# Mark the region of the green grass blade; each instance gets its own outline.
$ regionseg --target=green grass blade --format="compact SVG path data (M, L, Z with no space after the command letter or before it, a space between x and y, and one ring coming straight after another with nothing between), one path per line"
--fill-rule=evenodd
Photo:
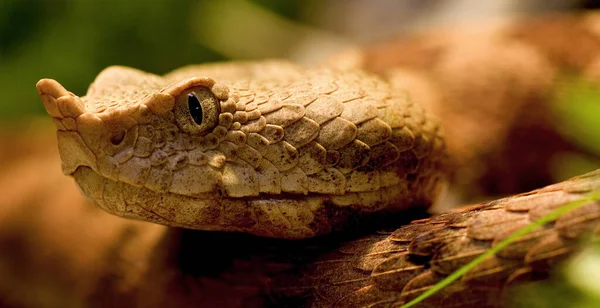
M600 198L600 189L585 196L580 199L566 204L562 206L524 227L516 231L495 246L490 249L467 264L463 266L444 279L439 282L417 297L404 305L400 308L409 308L421 302L436 293L456 280L490 256L495 254L508 245L512 243L521 237L531 232L536 228L558 219L562 215L567 212L577 208L592 201L599 200Z

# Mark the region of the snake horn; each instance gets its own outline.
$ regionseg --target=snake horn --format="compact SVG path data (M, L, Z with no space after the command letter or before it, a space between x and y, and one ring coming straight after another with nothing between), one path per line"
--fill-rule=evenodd
M41 98L46 111L54 118L62 120L66 118L71 118L75 119L85 112L85 107L82 101L75 95L67 90L59 83L55 80L51 79L41 79L36 85L37 90Z

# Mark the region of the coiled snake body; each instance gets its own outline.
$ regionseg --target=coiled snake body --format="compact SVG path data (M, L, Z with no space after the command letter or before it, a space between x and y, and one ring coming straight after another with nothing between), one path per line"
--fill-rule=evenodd
M447 154L440 128L417 103L413 103L403 91L372 74L357 70L333 69L304 69L282 61L212 64L182 68L162 77L123 67L110 67L99 75L83 98L72 94L54 80L42 79L36 87L58 130L58 141L64 173L73 176L86 197L104 210L125 217L191 229L245 232L267 237L299 239L324 235L368 217L381 217L415 207L426 207L434 201L446 176ZM273 303L321 306L393 306L406 302L516 230L557 207L599 187L598 172L525 194L418 221L396 230L354 239L343 244L324 241L329 247L302 261L297 268L270 268L282 261L268 252L258 258L268 259L260 270L244 268L252 277L252 290L265 275L268 286L255 292L267 296ZM497 306L504 286L545 274L553 263L569 254L581 236L598 231L599 204L591 203L516 242L465 275L461 279L424 303L429 306ZM301 241L283 245L303 245Z

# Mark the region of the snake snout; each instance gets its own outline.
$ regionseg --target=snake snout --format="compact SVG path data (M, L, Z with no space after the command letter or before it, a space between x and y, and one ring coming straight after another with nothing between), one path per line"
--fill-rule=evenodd
M88 166L94 168L96 165L96 158L89 148L78 130L83 118L87 118L85 115L85 106L79 97L68 91L59 83L52 79L42 79L35 85L48 114L52 116L57 129L57 137L63 172L68 175L72 174L79 166Z
M83 166L87 166L97 170L97 164L96 157L86 144L80 134L74 131L59 131L57 133L58 146L62 164L62 169L64 174L69 175L73 174L78 167Z

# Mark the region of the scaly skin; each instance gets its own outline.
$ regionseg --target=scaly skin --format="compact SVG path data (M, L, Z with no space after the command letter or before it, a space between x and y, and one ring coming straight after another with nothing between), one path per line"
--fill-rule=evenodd
M437 124L428 118L420 106L411 102L406 95L375 76L358 71L308 70L283 62L258 62L209 65L184 68L162 77L123 67L109 67L98 76L84 97L76 97L52 79L40 80L37 87L46 108L58 128L58 143L64 173L73 176L85 195L102 208L114 214L173 226L205 230L240 231L263 236L294 239L326 234L347 224L350 219L429 205L436 196L444 176L445 146ZM202 101L203 121L199 123L190 117L189 96L192 91Z
M378 307L397 306L413 299L436 283L500 242L514 232L567 203L578 200L587 194L600 188L600 169L579 177L524 194L480 204L459 211L443 214L427 219L415 221L392 232L369 236L344 244L334 252L326 254L308 268L309 273L300 280L321 296L316 296L312 306L365 307L376 303ZM582 238L600 235L600 202L595 200L563 215L554 222L537 229L504 248L469 271L458 280L421 304L425 307L497 307L503 304L503 292L506 286L547 277L548 271L576 250Z

